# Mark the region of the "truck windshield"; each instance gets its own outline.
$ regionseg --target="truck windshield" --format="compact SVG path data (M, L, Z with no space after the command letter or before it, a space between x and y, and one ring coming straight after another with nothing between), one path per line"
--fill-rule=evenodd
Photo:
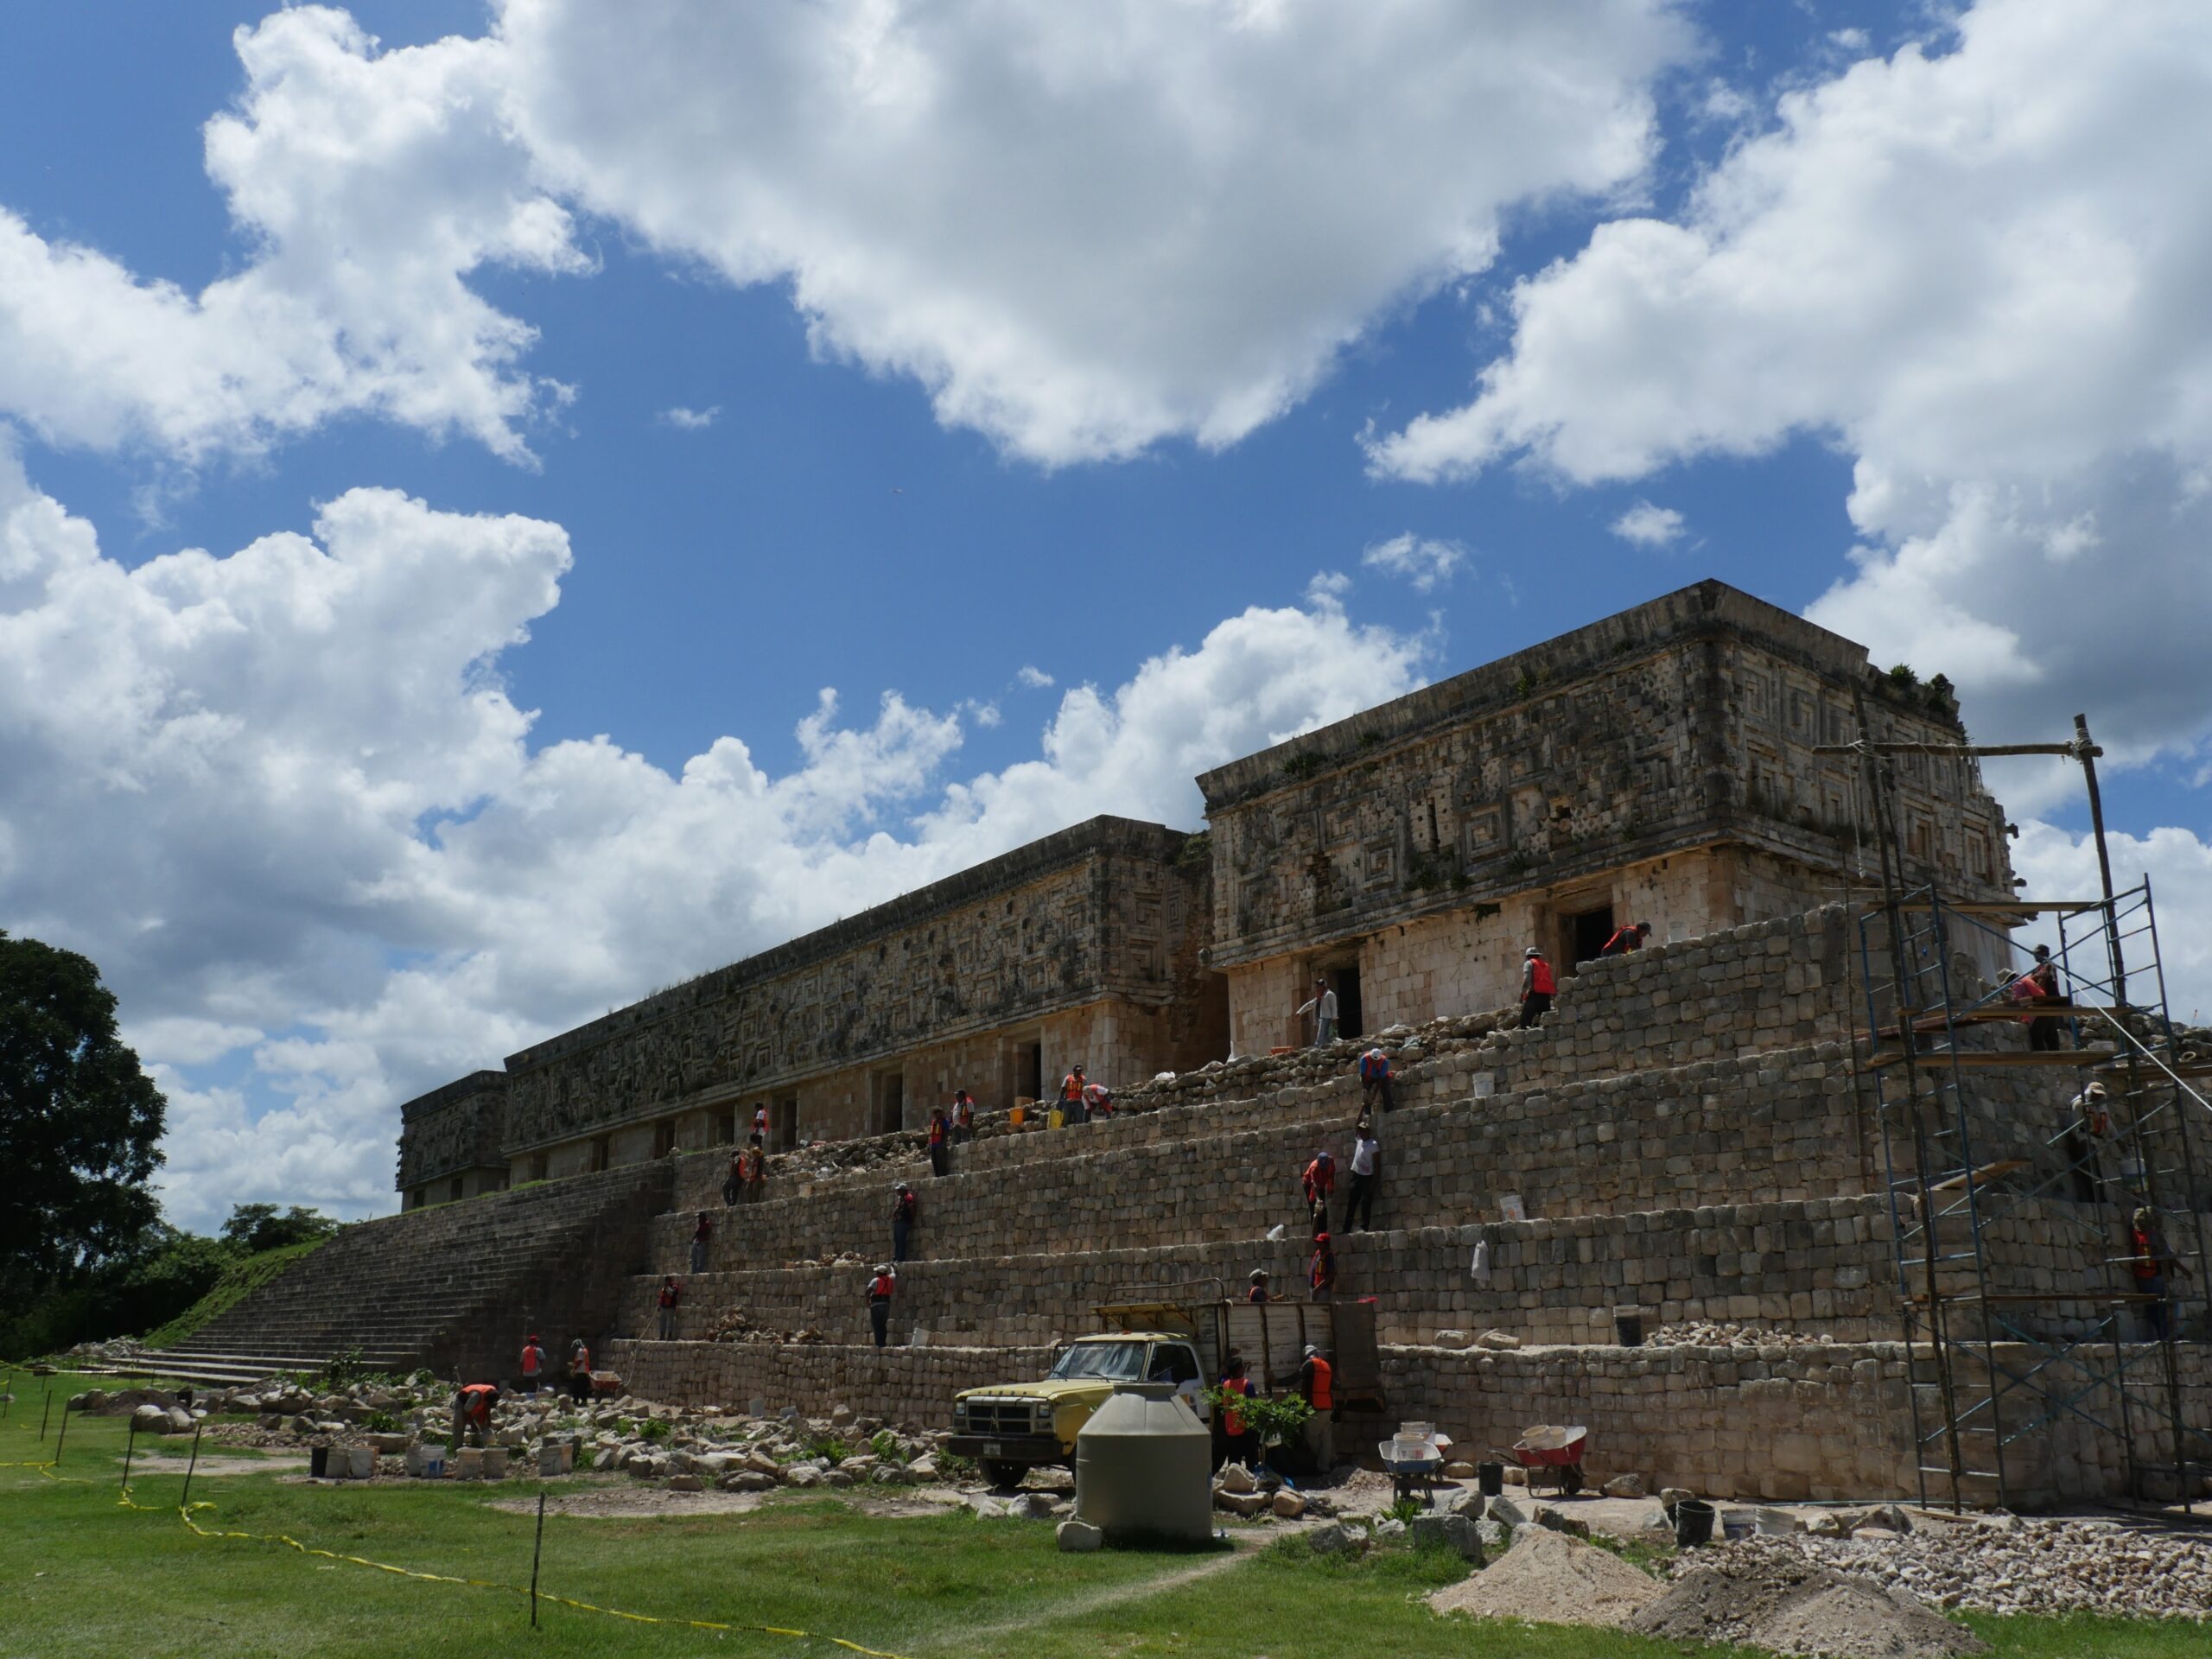
M1055 1379L1096 1378L1116 1381L1136 1381L1142 1377L1146 1344L1140 1342L1092 1342L1075 1344L1065 1351L1052 1367L1049 1376Z

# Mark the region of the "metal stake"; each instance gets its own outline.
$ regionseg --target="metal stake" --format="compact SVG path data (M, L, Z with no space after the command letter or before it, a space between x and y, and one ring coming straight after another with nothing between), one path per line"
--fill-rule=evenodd
M51 1384L48 1382L45 1386L44 1399L40 1431L40 1440L42 1444L45 1440L51 1411L52 1395Z
M135 1439L137 1429L135 1414L129 1424L125 1463L124 1466L119 1490L127 1497L130 1474L133 1455L135 1452Z
M533 1629L538 1628L537 1598L546 1499L546 1493L541 1489L537 1510L531 1590L531 1623Z
M61 1460L69 1419L68 1405L65 1401L60 1427L57 1433L54 1465L58 1467Z
M196 1459L204 1423L195 1422L194 1437L190 1453L187 1475L180 1503L180 1509L188 1506L190 1487L196 1467Z

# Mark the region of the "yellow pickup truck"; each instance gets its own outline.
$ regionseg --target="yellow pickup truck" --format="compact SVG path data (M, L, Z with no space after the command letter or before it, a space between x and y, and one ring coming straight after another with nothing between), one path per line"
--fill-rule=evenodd
M1262 1389L1278 1393L1294 1385L1308 1343L1319 1347L1332 1362L1339 1404L1383 1409L1373 1305L1211 1302L1120 1304L1096 1308L1103 1331L1065 1344L1044 1379L967 1389L955 1396L949 1452L976 1460L994 1484L1014 1485L1030 1467L1072 1464L1077 1433L1121 1383L1146 1382L1170 1383L1185 1394L1203 1421L1211 1414L1199 1391L1218 1381L1221 1356L1238 1352Z

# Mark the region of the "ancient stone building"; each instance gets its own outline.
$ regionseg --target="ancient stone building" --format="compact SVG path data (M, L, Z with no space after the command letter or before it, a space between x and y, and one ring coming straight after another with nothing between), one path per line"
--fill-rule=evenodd
M409 1206L733 1141L765 1104L775 1147L910 1127L963 1084L989 1107L1043 1094L1071 1062L1117 1085L1229 1054L1261 1052L1311 1039L1295 1011L1323 975L1338 994L1344 1035L1495 1007L1513 1000L1525 945L1546 947L1560 973L1593 954L1618 922L1649 921L1656 944L1792 913L1840 896L1871 862L1871 815L1852 764L1813 750L1857 735L1861 703L1878 737L1956 743L1961 733L1944 685L1877 671L1861 646L1716 582L1701 582L1219 768L1202 777L1210 836L1101 817L552 1039L406 1107L399 1183ZM1897 767L1901 818L1912 868L1964 898L2011 895L2003 818L1970 760L1907 755Z
M1200 963L1209 913L1207 866L1187 832L1103 816L755 957L673 988L508 1058L504 1072L479 1072L405 1107L399 1184L410 1208L513 1182L569 1176L740 1139L760 1106L770 1111L772 1147L913 1128L961 1085L993 1107L1043 1095L1075 1063L1096 1079L1123 1085L1218 1056L1227 1045L1222 982Z
M1862 646L1719 582L1708 580L1218 768L1200 778L1211 826L1214 913L1209 963L1228 975L1235 1052L1250 1054L1313 1036L1294 1013L1324 975L1338 994L1343 1035L1503 1005L1516 995L1524 947L1545 948L1561 973L1597 951L1617 924L1648 920L1656 944L1800 912L1843 895L1848 872L1872 868L1872 820L1852 761L1812 751L1858 736L1858 698L1878 738L1952 745L1963 738L1946 690L1875 671ZM1902 824L1916 876L1934 875L1960 897L2012 897L2003 817L1969 760L1916 754L1897 767Z

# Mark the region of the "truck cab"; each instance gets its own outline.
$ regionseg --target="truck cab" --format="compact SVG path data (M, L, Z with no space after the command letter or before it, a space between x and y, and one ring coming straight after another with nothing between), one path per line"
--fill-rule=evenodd
M1120 1386L1141 1382L1172 1384L1203 1423L1212 1414L1200 1391L1218 1382L1224 1357L1240 1355L1261 1391L1275 1395L1294 1385L1306 1345L1318 1345L1332 1359L1339 1404L1380 1412L1387 1408L1381 1376L1373 1304L1236 1304L1220 1298L1217 1288L1211 1296L1184 1294L1173 1300L1106 1305L1094 1309L1102 1328L1061 1348L1044 1380L969 1389L955 1395L949 1451L977 1461L993 1484L1014 1485L1030 1467L1073 1464L1079 1430Z
M993 1484L1014 1485L1031 1467L1073 1462L1077 1433L1120 1384L1144 1382L1173 1384L1203 1422L1211 1414L1200 1391L1215 1380L1193 1333L1168 1330L1124 1330L1080 1338L1063 1348L1045 1378L1036 1382L989 1386L963 1391L954 1398L950 1452L976 1459Z

